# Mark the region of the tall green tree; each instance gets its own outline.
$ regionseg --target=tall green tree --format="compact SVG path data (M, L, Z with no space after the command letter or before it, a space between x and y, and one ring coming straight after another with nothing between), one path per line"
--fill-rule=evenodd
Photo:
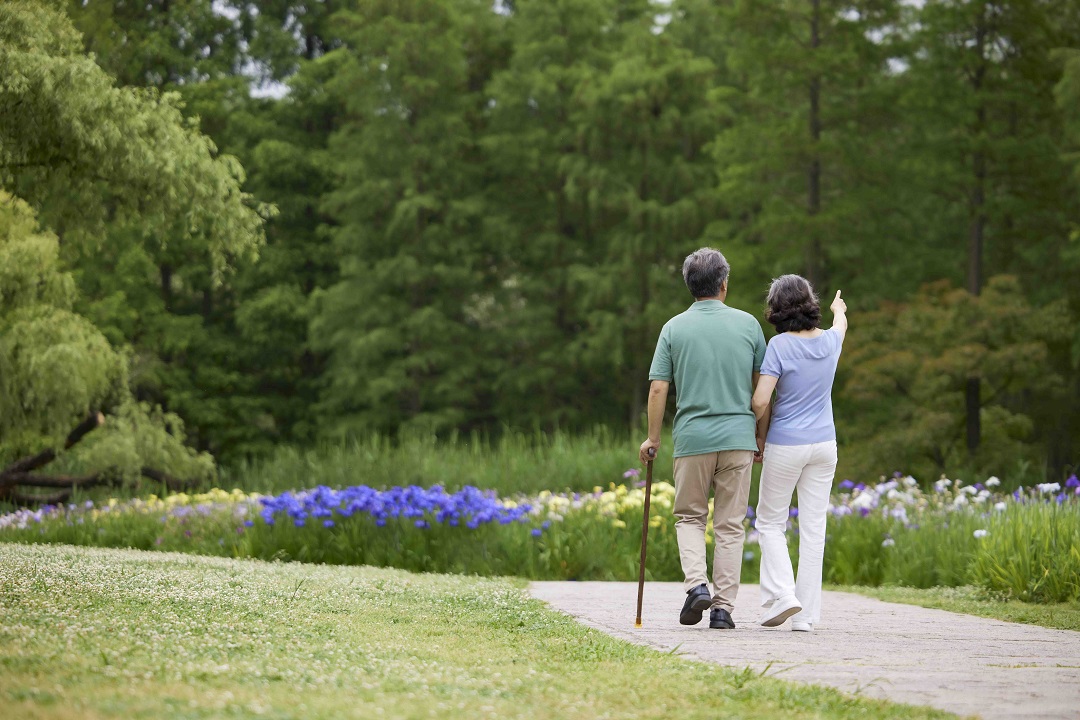
M483 302L494 282L491 250L486 246L478 142L486 101L481 91L491 71L490 53L498 50L499 17L480 0L366 0L338 17L347 47L334 51L344 57L329 89L344 100L345 116L329 147L337 159L341 181L323 205L339 224L333 235L341 260L341 280L324 294L312 328L317 347L329 353L322 407L330 433L413 428L440 430L467 425L482 397L485 363L475 350L483 345Z
M213 458L194 452L184 444L183 424L178 417L134 401L127 386L128 362L126 354L113 347L98 328L73 310L77 293L73 277L61 268L59 243L56 235L40 229L28 204L0 190L0 419L0 499L31 503L37 495L16 491L16 487L29 484L70 490L71 485L113 480L136 481L145 474L159 480L171 475L190 481L207 479L214 474ZM72 474L56 476L53 463Z
M495 74L488 89L491 99L490 126L481 139L490 181L485 191L490 209L488 225L503 238L498 244L501 283L494 290L485 330L500 339L494 343L490 423L514 419L514 424L550 429L582 425L599 420L592 404L582 401L580 388L587 385L595 397L612 398L610 379L600 364L582 362L580 340L587 325L588 307L583 295L604 251L595 235L592 201L586 185L587 163L584 105L578 90L601 79L612 68L620 34L612 31L618 5L608 0L561 0L557 2L517 1L508 20L512 51L506 67Z
M1075 188L1061 154L1062 126L1052 93L1061 71L1050 55L1055 48L1075 42L1075 3L1037 0L984 0L977 2L932 0L916 10L903 102L910 129L906 153L915 159L932 202L925 204L927 239L952 250L955 267L964 267L965 286L971 295L980 295L987 268L1016 274L1034 296L1045 301L1059 294L1069 282L1056 259L1068 244L1068 222L1077 212ZM986 398L977 367L966 383L967 448L975 455L981 442L980 407Z
M679 271L682 258L704 244L704 231L717 215L714 166L705 149L719 131L718 117L727 110L716 98L717 69L713 62L679 46L670 27L657 32L651 13L626 23L625 40L615 55L611 70L578 90L582 106L576 118L582 136L581 171L568 201L588 217L598 245L597 264L581 289L586 326L573 345L580 347L579 357L613 379L611 407L625 409L628 427L635 426L643 414L648 366L660 326L690 303Z
M65 248L66 258L76 266L82 299L81 308L115 341L133 346L132 385L138 398L177 410L189 421L194 440L200 447L227 456L253 449L267 433L256 378L242 363L251 357L238 329L235 307L238 301L235 272L215 272L204 242L167 228L152 238L121 223L108 223L107 239L94 247L81 245ZM250 51L257 32L272 29L249 3L190 0L103 3L70 1L65 6L82 34L84 47L121 83L152 88L176 98L173 103L192 125L214 135L213 153L223 144L231 151L244 148L245 133L257 132L260 103L249 96L251 84L271 75L269 60ZM230 270L251 264L253 256L231 255Z
M176 95L115 86L112 79L84 54L80 36L54 3L21 0L0 5L0 114L7 120L0 128L0 188L26 200L55 234L61 262L77 256L108 255L109 241L119 232L131 235L143 248L173 242L202 247L208 283L223 276L236 257L254 256L263 240L263 209L241 190L243 171L234 159L217 155L211 142L182 116ZM112 338L93 327L92 319L79 313L78 292L72 291L37 303L60 309L39 314L41 342L76 343L68 362L77 362L80 353L86 356L87 370L71 374L72 382L87 388L83 393L55 381L51 393L62 394L70 390L80 408L116 411L107 425L129 429L129 441L139 426L176 429L171 444L182 436L174 420L139 404L126 392L127 363L108 359ZM32 362L36 351L56 358L64 353L26 344L35 326L20 315L8 328L7 341L20 343L22 362ZM10 242L25 248L21 238L34 234L16 202ZM56 429L63 422L55 417L49 427L29 425L39 443L57 442ZM58 416L71 416L69 404L55 403L51 396L34 394L32 401L42 403ZM62 285L73 277L47 263L42 273L60 273ZM123 283L126 278L114 268L107 277ZM13 371L5 379L28 378ZM119 268L139 271L137 263ZM47 247L50 241L37 241L38 248Z
M893 217L889 185L894 176L894 160L887 151L896 125L890 113L889 59L894 53L895 33L890 31L899 18L899 3L890 1L838 2L831 0L736 0L721 12L731 83L724 97L734 106L731 126L720 133L713 147L720 177L719 191L726 213L718 232L745 250L737 254L740 266L755 268L755 283L782 272L800 271L823 292L832 284L879 297L880 275L873 280L861 272L899 248L886 221ZM879 263L876 275L897 267Z
M927 285L909 303L890 303L876 312L859 314L845 351L841 380L847 411L838 413L840 434L847 440L842 471L863 478L896 468L929 480L945 473L1019 474L1025 462L1039 469L1047 447L1031 409L1042 406L1059 406L1069 396L1065 377L1054 370L1053 354L1062 343L1060 327L1070 321L1065 301L1059 300L1041 308L1025 299L1016 277L996 275L987 282L982 293L976 296L945 280ZM987 436L974 455L968 452L965 436L967 380L974 373L980 374L986 399L981 409Z

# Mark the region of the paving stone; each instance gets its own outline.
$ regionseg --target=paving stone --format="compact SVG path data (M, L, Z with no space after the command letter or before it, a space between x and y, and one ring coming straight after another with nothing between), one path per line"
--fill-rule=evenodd
M689 627L678 624L678 612L685 596L679 583L648 583L645 587L642 628L634 628L637 583L571 582L538 582L530 584L530 594L592 627L630 641L708 661L739 667L750 667L787 680L827 685L864 696L931 706L964 715L977 715L990 720L1010 718L1080 718L1080 632L1043 628L882 601L850 593L824 592L821 621L812 633L791 632L789 621L777 629L757 626L759 590L757 585L742 585L734 614L736 630L710 630L707 611L701 624Z

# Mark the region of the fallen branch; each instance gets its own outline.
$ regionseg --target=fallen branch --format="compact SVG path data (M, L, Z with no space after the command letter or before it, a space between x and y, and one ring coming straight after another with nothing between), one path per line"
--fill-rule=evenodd
M110 479L101 473L84 476L45 476L28 473L12 473L3 476L2 482L4 486L22 485L20 486L58 488L90 487L101 484L109 483Z
M58 504L67 501L72 494L72 490L65 490L45 495L40 495L16 491L11 493L8 497L11 501L25 505Z
M56 448L49 448L37 454L22 458L0 471L0 480L10 475L20 473L27 473L39 468L53 461L57 455ZM106 417L100 412L93 412L81 423L70 432L64 443L64 450L69 449L83 439L84 436L104 423Z
M68 499L75 488L88 488L100 485L116 485L122 483L122 473L108 470L85 476L39 475L32 472L57 459L57 448L50 448L38 453L18 460L0 471L0 501L37 504L62 502ZM69 433L62 448L69 449L83 439L87 434L104 424L105 418L101 412L93 412ZM155 468L143 467L139 470L142 476L162 484L170 491L186 490L194 485L193 481L177 478ZM16 487L63 488L60 492L44 495L17 491Z

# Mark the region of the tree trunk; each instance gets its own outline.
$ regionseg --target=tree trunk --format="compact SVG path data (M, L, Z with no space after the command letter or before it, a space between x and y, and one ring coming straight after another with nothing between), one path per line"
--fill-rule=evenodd
M166 311L171 311L172 299L172 283L173 269L168 263L164 263L159 267L161 291L163 301Z
M986 106L980 96L987 67L985 53L986 29L984 25L985 20L981 16L976 31L976 50L979 54L979 65L971 76L971 87L977 99L976 121L972 131L974 148L972 158L973 181L969 199L969 223L966 282L968 292L976 298L981 292L985 226L986 222L985 200L986 168L986 156L981 145L986 126ZM981 441L981 418L980 379L976 374L967 378L965 390L966 432L967 449L971 455L977 451Z
M811 157L808 170L808 185L807 212L809 219L810 236L806 248L806 278L817 288L823 288L826 282L822 243L815 221L821 210L821 161L819 153L819 144L821 133L820 97L821 91L821 77L815 74L809 80L809 116L808 120L811 143ZM810 46L813 52L820 48L820 0L812 0L811 29Z

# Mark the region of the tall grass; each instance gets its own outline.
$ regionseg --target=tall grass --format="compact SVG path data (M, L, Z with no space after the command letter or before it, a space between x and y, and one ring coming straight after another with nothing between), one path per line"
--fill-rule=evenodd
M426 487L441 485L452 491L468 485L496 490L502 495L531 494L546 490L590 490L596 486L605 486L636 463L638 441L600 427L591 431L575 434L562 432L528 434L509 432L494 440L475 434L439 440L433 436L409 436L394 440L377 434L358 440L318 446L309 450L284 446L266 458L222 470L221 485L251 492L272 493L321 485L336 487L363 485L379 488L414 485Z
M971 571L974 580L985 587L1027 602L1054 602L1080 599L1080 508L1076 504L1062 505L1047 504L1017 508L994 519L989 526L989 534L983 539L974 555Z
M842 585L888 585L919 588L976 585L1007 597L1028 602L1068 602L1080 599L1080 502L1058 503L1014 503L1006 511L989 514L958 512L924 517L919 524L907 525L891 518L850 516L830 519L825 560L825 581Z

